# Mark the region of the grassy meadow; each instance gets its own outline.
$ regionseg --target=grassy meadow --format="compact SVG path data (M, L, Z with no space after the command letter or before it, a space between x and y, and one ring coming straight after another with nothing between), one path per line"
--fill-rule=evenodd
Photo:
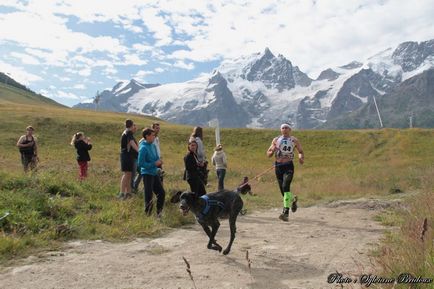
M0 260L11 260L18 256L25 256L37 250L60 247L63 241L73 239L103 239L115 241L147 236L154 236L170 228L195 221L191 216L184 218L177 213L176 207L167 202L162 221L158 221L155 217L146 217L143 211L143 196L140 194L127 201L116 200L121 175L119 161L119 142L125 119L132 118L140 129L151 124L155 119L144 116L70 109L27 99L11 90L5 90L0 88L0 218L9 212L0 222ZM384 261L384 273L406 272L415 266L408 262L408 270L396 266L407 266L403 261L392 267L387 260L396 260L394 246L409 248L414 245L411 240L412 227L427 218L430 227L434 219L433 215L434 161L434 130L424 129L384 129L380 130L335 131L294 131L294 135L301 141L305 154L305 165L296 164L292 190L299 198L301 207L333 200L375 196L382 198L409 197L411 205L405 210L381 218L386 222L401 226L403 233L399 234L390 233L385 240L384 250L378 253ZM221 138L229 163L225 184L227 188L235 188L241 181L243 176L253 177L272 167L272 160L266 157L265 152L273 138L279 134L279 130L239 129L222 129ZM166 175L164 184L167 194L174 190L189 188L183 179L183 157L187 150L187 141L193 127L172 124L160 121L161 126L160 141ZM252 180L251 185L256 196L244 196L245 204L249 210L281 206L281 199L273 171L269 171L257 180ZM22 171L19 152L15 144L27 125L32 125L38 138L40 162L36 173L25 175ZM72 135L80 130L92 139L93 146L88 179L80 184L74 148L70 144ZM425 235L432 240L423 244L428 256L425 263L429 263L422 272L433 274L433 258L432 229ZM215 143L213 129L204 129L207 158L211 158ZM208 192L215 190L218 182L211 166ZM136 138L141 138L138 131Z

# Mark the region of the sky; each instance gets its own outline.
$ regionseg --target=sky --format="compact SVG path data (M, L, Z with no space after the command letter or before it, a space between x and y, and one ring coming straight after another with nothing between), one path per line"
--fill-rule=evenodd
M22 1L0 0L0 70L31 89L68 106L93 98L99 90L110 89L120 81L135 79L143 83L162 83L183 82L210 72L224 60L263 51L267 47L276 55L281 54L314 79L325 68L340 66L355 60L361 61L389 47L393 48L405 41L423 41L434 39L434 0L346 0L266 0L258 1L236 0L202 0L198 1L184 0L31 0Z

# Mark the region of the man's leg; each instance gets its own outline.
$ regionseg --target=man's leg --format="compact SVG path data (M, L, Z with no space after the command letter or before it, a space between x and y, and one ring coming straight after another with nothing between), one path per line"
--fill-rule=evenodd
M137 172L137 161L133 159L132 169L131 176L130 187L130 191L134 190L135 188L135 180Z
M290 190L290 186L293 178L293 171L294 173L293 167L289 167L284 174L282 185L282 188L284 192L283 202L284 208L281 218L282 220L287 221L288 219L290 204L292 208L293 199L293 195Z

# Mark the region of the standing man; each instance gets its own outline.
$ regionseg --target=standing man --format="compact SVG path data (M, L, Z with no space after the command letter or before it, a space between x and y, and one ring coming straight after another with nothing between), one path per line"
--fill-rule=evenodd
M288 221L289 209L289 204L291 204L291 211L294 212L297 210L297 196L293 196L290 190L290 185L292 181L294 172L294 166L293 162L294 156L294 148L296 148L298 152L299 164L304 164L304 154L300 143L297 138L291 135L291 127L286 122L280 126L281 136L274 138L267 152L268 157L275 155L275 172L280 191L283 197L283 211L278 218L284 221Z
M133 170L136 170L136 165L138 153L138 146L133 134L138 130L132 120L127 119L125 123L126 128L122 134L121 139L121 150L120 154L121 170L123 173L121 180L119 198L124 199L131 197L131 183Z
M23 167L25 172L28 172L28 169L34 170L36 167L38 159L38 154L37 140L33 135L34 129L31 125L26 128L26 134L21 136L16 144L21 154L21 159Z
M155 137L154 141L154 145L156 146L158 157L162 160L160 145L159 134L160 128L160 124L158 123L154 123L152 124L152 128L154 131ZM161 164L158 168L158 174L160 178L161 182L163 182L164 171Z

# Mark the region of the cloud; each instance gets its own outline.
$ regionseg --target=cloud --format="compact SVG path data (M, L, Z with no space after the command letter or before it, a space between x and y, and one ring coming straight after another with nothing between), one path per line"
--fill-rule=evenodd
M47 89L41 89L40 88L39 93L50 98L54 99L58 99L68 101L74 100L75 101L80 101L81 99L81 97L80 97L75 94L70 92L66 92L61 90L55 90L51 88Z
M161 15L159 10L155 8L148 8L146 9L142 9L140 12L141 19L146 26L148 30L152 33L156 41L155 44L157 47L160 46L169 45L172 41L172 30L171 26L166 23L167 22L163 15Z
M83 79L102 82L108 86L111 81L121 78L144 78L152 75L158 81L158 74L172 67L181 68L187 75L197 75L208 65L200 65L228 58L234 58L261 51L267 46L276 54L282 54L312 77L323 69L341 65L354 60L362 60L386 48L395 46L404 41L422 41L434 38L434 9L433 0L418 0L416 5L411 1L397 0L310 1L296 0L287 1L277 0L258 1L248 0L205 0L193 2L189 0L105 0L103 4L98 1L76 0L41 0L23 1L3 0L1 6L9 8L0 13L0 26L9 28L0 30L0 48L3 53L0 57L0 70L16 74L23 82L44 81L38 76L24 71L34 71L34 66L39 65L42 74L47 67L47 74L54 71L57 75L49 81L77 81ZM21 61L21 67L15 67L16 59ZM141 66L139 71L135 73L137 65Z
M24 53L12 52L11 51L10 56L11 56L18 59L23 64L38 65L42 63L36 58L30 55Z
M90 67L86 67L86 68L79 70L78 73L80 76L88 77L89 76L92 74L92 69Z
M141 70L139 71L135 74L133 78L139 80L144 80L145 78L146 77L155 73L154 71L145 70Z
M425 40L434 38L434 6L431 0L420 0L417 5L405 0L383 1L361 0L344 2L335 0L331 1L317 1L315 5L309 1L242 1L217 2L201 11L203 17L194 17L194 14L180 14L175 8L173 13L168 12L174 31L181 31L186 34L184 43L186 47L172 52L168 57L173 59L198 61L200 62L235 57L260 51L269 46L273 52L283 54L296 64L309 71L318 71L318 69L341 64L356 59L363 59L380 50L410 40ZM171 9L167 4L164 9Z
M106 36L92 37L84 33L71 31L66 26L67 18L56 16L53 14L38 14L36 12L24 12L20 11L15 13L0 14L0 27L13 27L13 29L0 29L0 38L3 41L11 41L27 47L34 48L44 49L48 51L62 51L73 52L78 51L82 52L100 51L104 52L109 51L113 53L117 53L126 52L128 49L120 44L119 40ZM29 30L31 26L31 34Z
M54 97L64 99L77 100L81 100L81 97L80 97L75 94L70 92L60 91L56 91L56 95L52 97Z
M38 81L42 81L43 79L39 76L28 72L24 69L15 65L11 65L0 60L0 71L4 72L5 73L12 78L20 83L26 85L28 85L32 82Z
M154 48L152 46L144 44L136 43L132 45L133 49L139 51L139 52L143 52L152 51Z
M194 64L190 62L189 64L188 62L188 64L183 61L177 61L172 65L175 67L176 67L187 70L193 70L195 68Z
M106 75L116 75L118 72L118 70L112 67L108 67L102 72Z
M86 86L82 84L77 84L73 86L73 89L78 89L82 90L86 89Z
M148 61L141 58L136 54L128 54L124 56L124 61L119 62L118 64L121 65L145 65L149 62Z

